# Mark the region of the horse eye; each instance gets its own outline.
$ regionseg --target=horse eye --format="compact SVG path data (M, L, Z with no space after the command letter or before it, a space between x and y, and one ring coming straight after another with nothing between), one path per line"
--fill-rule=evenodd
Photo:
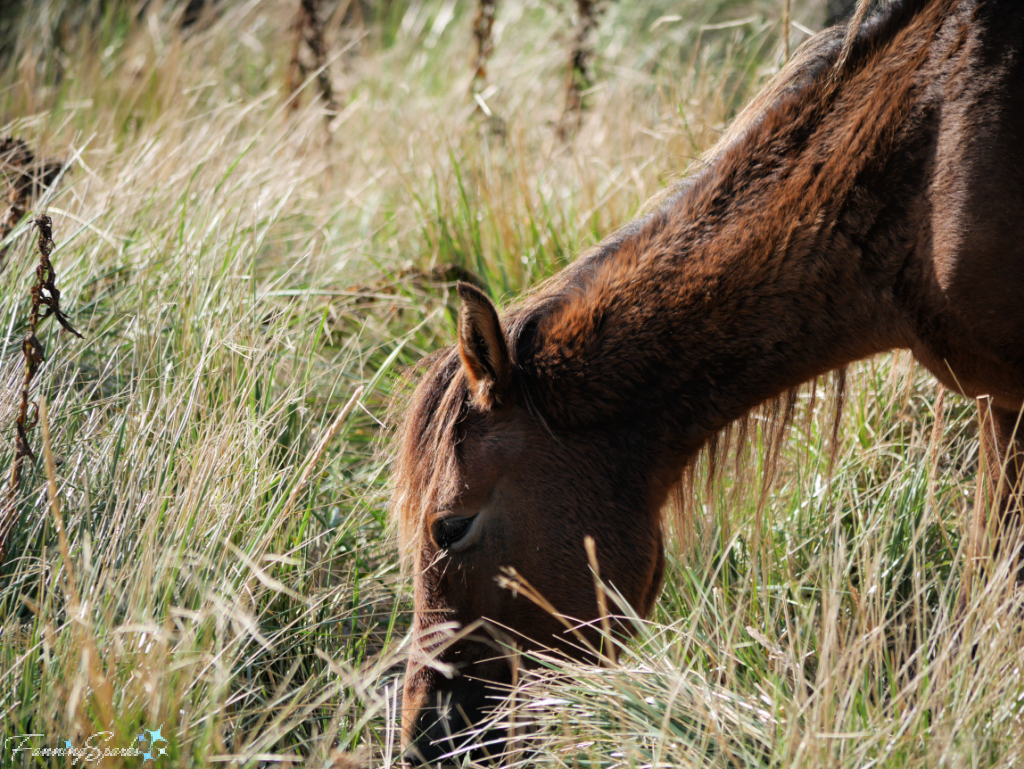
M439 519L432 524L431 529L432 538L440 549L446 549L463 537L468 530L473 519L464 517L448 517Z

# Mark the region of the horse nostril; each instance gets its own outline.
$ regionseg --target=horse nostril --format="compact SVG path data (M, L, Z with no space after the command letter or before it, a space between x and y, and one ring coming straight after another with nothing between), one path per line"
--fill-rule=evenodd
M410 764L422 766L448 766L461 765L468 755L477 761L489 762L502 753L506 736L503 731L485 728L487 717L499 698L491 684L459 676L447 682L443 689L435 690L430 698L432 702L420 710L416 717L406 758Z
M441 767L447 765L454 765L458 762L457 755L469 746L468 735L460 735L458 725L450 718L452 710L440 702L438 707L429 709L422 714L418 720L415 739L408 749L408 759L413 765Z

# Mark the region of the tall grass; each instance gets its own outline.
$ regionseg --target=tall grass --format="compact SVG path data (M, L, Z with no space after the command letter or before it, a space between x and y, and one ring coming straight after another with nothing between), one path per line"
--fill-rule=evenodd
M26 473L20 526L0 575L0 734L38 734L37 748L101 740L116 748L134 746L141 730L162 728L168 765L327 765L356 750L366 763L391 765L400 759L395 724L410 603L387 522L386 414L410 366L453 338L451 285L432 279L451 264L474 272L497 300L507 299L559 268L636 213L643 201L677 179L781 61L780 3L754 0L610 5L596 34L595 84L581 128L569 144L557 138L571 25L567 9L542 0L500 4L483 103L497 120L486 120L470 100L472 8L442 1L382 4L359 48L329 63L340 105L328 144L315 98L291 116L285 93L295 1L229 3L208 25L179 30L173 4L152 4L141 17L127 4L25 4L0 83L0 134L21 135L44 155L65 155L73 168L49 201L64 301L83 342L46 325L41 338L49 354L33 395L46 399L56 483L69 549L62 551L41 463ZM970 405L946 396L898 356L867 363L854 371L837 460L830 466L826 419L813 417L793 433L768 503L730 477L709 492L690 536L679 536L657 612L609 670L551 663L515 700L517 723L531 723L521 761L553 765L1012 766L1019 750L1019 614L1010 579L995 572L969 590L963 635L953 644L951 610L965 581L959 521L972 507L978 448ZM0 470L8 467L32 258L27 220L16 230L0 292ZM358 386L365 391L321 456L317 448ZM48 762L5 746L4 763L31 767ZM814 27L822 11L811 3L794 8L795 19ZM344 37L335 13L327 34ZM139 756L110 761L137 767Z

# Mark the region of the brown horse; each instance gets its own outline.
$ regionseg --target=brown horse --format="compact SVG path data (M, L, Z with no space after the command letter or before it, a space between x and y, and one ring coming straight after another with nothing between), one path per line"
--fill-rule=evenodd
M628 226L543 285L503 318L481 291L462 284L458 345L435 358L413 396L400 437L394 503L402 542L415 570L414 647L405 678L402 737L416 760L434 761L459 744L447 736L480 721L497 686L511 682L510 665L483 631L443 644L447 626L499 628L523 647L552 647L581 655L557 617L497 584L502 567L512 567L563 616L590 625L600 616L584 541L593 536L602 576L643 616L652 609L663 574L662 508L699 451L732 422L821 374L883 351L907 347L944 385L985 405L988 466L998 468L1002 510L1019 510L1024 443L1015 433L1024 397L1024 5L1018 0L898 0L867 20L859 11L848 37L842 26L816 35L745 111L702 168L648 215Z

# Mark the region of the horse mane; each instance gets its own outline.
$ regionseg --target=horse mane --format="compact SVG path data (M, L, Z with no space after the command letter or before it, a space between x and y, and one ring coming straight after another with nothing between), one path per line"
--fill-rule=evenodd
M810 38L738 116L716 144L700 160L695 173L654 198L657 210L644 214L580 256L574 263L524 294L504 313L503 324L514 362L513 384L530 410L542 421L557 424L551 405L533 391L519 364L530 356L540 320L574 295L617 254L625 240L651 219L700 186L714 173L716 160L745 143L780 102L798 96L829 100L840 86L870 60L876 50L895 35L923 9L951 0L905 0L889 4L869 18L872 0L860 0L850 26L839 25ZM450 347L423 361L427 369L405 408L395 461L392 515L397 525L403 562L407 563L418 538L422 516L454 495L460 422L470 410L468 390L457 351ZM821 403L819 392L825 383L825 403L831 413L830 465L834 461L846 387L846 369L836 369L828 380L822 377L789 390L765 402L711 436L682 471L667 505L674 513L676 532L685 538L697 492L703 480L709 490L722 477L723 457L732 452L738 478L749 478L752 463L745 461L752 434L759 433L765 454L761 463L761 506L765 502L801 398L806 400L803 410L809 420Z
M777 397L761 404L710 437L702 448L684 468L663 512L671 512L677 540L683 550L695 541L693 534L694 508L700 486L709 497L721 482L726 466L722 457L733 456L733 471L739 480L753 479L749 451L751 432L760 431L763 450L758 508L760 514L777 474L782 451L797 413L801 396L807 396L803 409L805 428L817 410L820 390L825 389L824 408L828 413L831 428L828 449L828 465L830 473L839 447L839 435L847 388L847 368L842 367L825 376L786 391ZM787 63L740 112L717 142L699 158L696 171L705 170L729 148L742 141L763 116L786 95L828 79L822 99L831 97L839 83L854 72L865 56L893 26L902 26L906 18L893 14L886 18L888 25L877 24L866 28L865 23L874 0L859 0L849 23L836 25L811 37L799 46ZM683 194L690 185L684 180L667 194L660 194L644 205L645 213L666 203L665 198ZM913 2L902 7L913 10Z

